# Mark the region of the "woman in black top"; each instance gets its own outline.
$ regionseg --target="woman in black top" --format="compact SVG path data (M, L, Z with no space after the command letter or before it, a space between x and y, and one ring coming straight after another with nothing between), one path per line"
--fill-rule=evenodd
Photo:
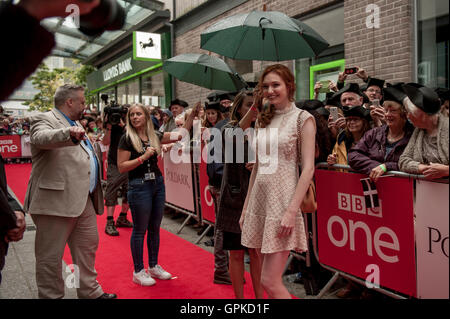
M120 173L128 172L128 200L133 220L133 230L131 238L131 249L134 266L133 281L144 286L150 286L156 283L152 277L164 280L171 278L171 274L166 271L158 264L159 240L159 231L165 203L165 187L163 177L157 165L157 158L161 149L160 144L171 142L169 133L164 134L155 130L151 118L150 112L142 104L133 104L129 109L126 120L126 133L121 138L118 148L118 168ZM144 268L143 257L144 236L148 230L147 242L149 265L148 271Z
M245 132L247 128L253 129L258 112L254 105L253 93L250 91L241 91L236 97L233 103L230 122L225 125L222 129L223 144L225 151L221 153L233 154L233 161L225 161L222 182L220 192L221 196L218 209L216 221L216 227L223 232L223 249L230 251L229 270L231 279L236 299L244 299L244 253L247 248L241 245L241 230L239 225L239 221L247 193L248 189L250 176L253 166L251 162L252 152L248 145L249 143L245 136L241 139L235 136ZM256 249L248 249L250 257L250 270L255 298L258 299L263 299L263 289L261 285L261 265L262 257L258 253ZM232 139L233 149L226 149L227 139ZM242 150L240 143L244 143L243 148L244 154L238 154L238 150ZM224 155L226 160L228 155ZM240 155L244 158L239 159Z

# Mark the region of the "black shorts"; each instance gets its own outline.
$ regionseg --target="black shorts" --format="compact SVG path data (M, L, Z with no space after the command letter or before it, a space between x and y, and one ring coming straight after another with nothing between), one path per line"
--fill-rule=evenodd
M247 248L241 245L241 233L236 233L223 231L223 250L244 250Z

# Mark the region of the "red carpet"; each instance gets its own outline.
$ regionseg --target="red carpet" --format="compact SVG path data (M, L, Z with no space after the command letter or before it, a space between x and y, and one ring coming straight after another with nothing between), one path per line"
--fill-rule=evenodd
M106 220L106 211L105 214L98 217L98 227L100 240L96 260L96 269L98 273L98 280L105 292L116 293L120 299L234 299L234 293L231 285L221 285L213 284L213 277L214 261L213 254L161 228L161 237L159 263L176 278L166 281L157 280L156 285L149 287L142 287L132 282L133 266L130 247L131 228L119 228L120 236L116 237L107 236L104 232ZM31 168L31 164L10 164L5 166L9 185L19 199L23 202ZM244 287L245 298L254 298L250 275L246 271L245 275L246 283ZM64 258L67 264L71 263L70 250L66 247ZM147 253L144 252L144 264L147 268ZM119 216L120 206L116 207L115 217Z
M8 186L12 189L15 194L22 204L24 201L26 192L30 174L31 170L31 164L5 164L5 168L7 179Z

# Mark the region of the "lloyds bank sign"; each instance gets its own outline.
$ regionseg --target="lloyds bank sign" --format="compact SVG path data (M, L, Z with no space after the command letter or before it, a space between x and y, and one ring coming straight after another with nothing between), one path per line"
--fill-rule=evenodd
M139 72L152 66L153 65L158 64L158 61L141 61L133 59L133 52L131 51L102 67L98 70L89 74L87 77L87 83L89 91L95 90L113 84L126 78L127 79L132 78L134 74L138 74Z
M132 58L130 57L125 60L114 65L104 71L103 72L103 78L105 82L116 78L125 73L133 70L133 67L131 63Z

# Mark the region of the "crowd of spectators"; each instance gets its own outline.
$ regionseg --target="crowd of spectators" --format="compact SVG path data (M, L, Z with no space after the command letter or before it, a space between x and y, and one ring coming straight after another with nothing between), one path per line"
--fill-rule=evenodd
M24 117L16 117L3 113L3 106L0 109L0 135L29 135L29 131L30 127L29 123L28 118Z
M383 80L370 77L363 68L358 68L358 72L354 75L339 74L338 82L329 81L325 101L318 100L319 92L323 92L323 81L316 83L314 88L315 94L314 99L295 101L296 106L312 114L316 123L316 163L326 162L330 165L339 164L348 166L353 170L367 175L376 182L382 176L390 171L403 171L407 173L422 175L429 179L448 177L449 171L448 151L449 89L432 89L416 83L387 83ZM193 123L200 123L202 133L208 132L212 127L222 129L229 121L234 98L238 92L210 95L208 102L197 104L191 107L184 101L180 99L173 100L167 109L153 106L144 106L150 113L155 130L162 133L176 131L183 128L190 132L191 142L193 138ZM106 131L103 115L95 107L86 111L80 122L92 144L101 144ZM228 273L228 259L226 254L217 243L223 241L222 235L216 231L211 246L216 240L215 255L215 283L231 284L231 279ZM26 118L14 118L1 113L0 118L0 135L18 134L23 135L29 134L29 124ZM223 170L223 165L214 162L208 165L209 188L217 210L220 198L220 192ZM345 297L355 292L355 285L349 284L338 296ZM168 151L180 142L162 145L162 152ZM197 226L200 234L206 228L199 219ZM208 133L205 142L210 142Z

